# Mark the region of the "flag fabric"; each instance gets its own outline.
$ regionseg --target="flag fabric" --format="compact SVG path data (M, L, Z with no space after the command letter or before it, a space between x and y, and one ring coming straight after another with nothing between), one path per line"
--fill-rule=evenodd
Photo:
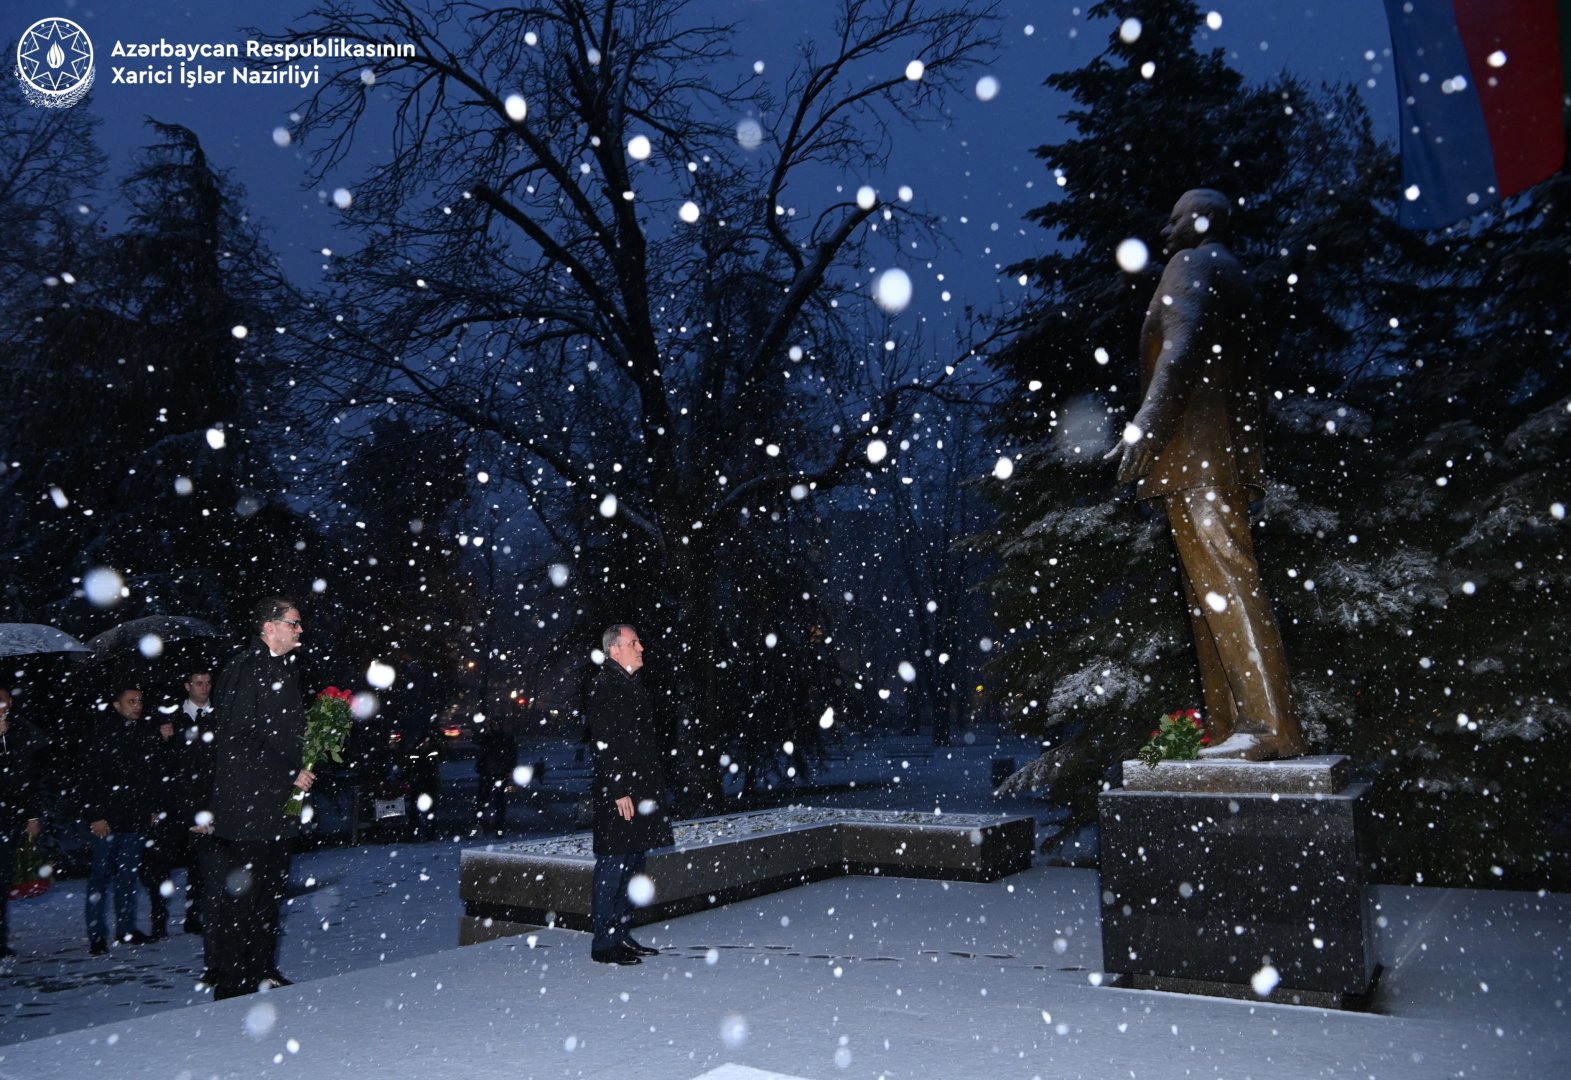
M1403 186L1398 221L1415 230L1440 228L1495 205L1552 175L1561 167L1565 153L1566 56L1571 54L1571 0L1385 0L1392 38L1400 107Z

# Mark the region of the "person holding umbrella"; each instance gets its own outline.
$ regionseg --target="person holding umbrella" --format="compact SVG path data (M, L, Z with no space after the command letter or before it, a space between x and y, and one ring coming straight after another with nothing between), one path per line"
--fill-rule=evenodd
M33 840L39 835L44 796L41 763L45 758L45 746L39 730L12 714L14 702L10 691L0 687L0 960L14 954L8 943L7 904L10 889L14 844L24 839ZM89 653L89 648L76 638L52 626L33 623L0 623L0 657L18 659L39 656Z

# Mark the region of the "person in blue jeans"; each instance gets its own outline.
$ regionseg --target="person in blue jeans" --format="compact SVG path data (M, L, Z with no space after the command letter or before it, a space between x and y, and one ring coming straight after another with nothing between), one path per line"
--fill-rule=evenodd
M91 954L100 956L110 946L104 901L113 893L116 943L140 946L151 939L136 928L137 895L141 887L139 876L142 853L156 810L154 794L157 781L155 730L143 718L143 694L139 687L124 687L114 695L109 708L91 730L85 749L81 796L89 829L90 874L84 907Z

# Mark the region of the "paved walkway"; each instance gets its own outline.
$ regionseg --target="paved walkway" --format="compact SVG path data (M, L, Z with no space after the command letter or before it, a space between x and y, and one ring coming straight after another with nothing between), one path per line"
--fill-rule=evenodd
M248 998L192 1006L0 1047L0 1079L25 1080L83 1077L446 1077L507 1078L601 1077L628 1080L823 1080L845 1076L901 1078L1299 1078L1564 1077L1571 1074L1571 898L1530 894L1382 888L1378 953L1387 970L1371 1015L1112 989L1099 984L1098 884L1092 871L1038 868L989 885L888 878L840 878L646 928L640 936L669 952L630 969L591 964L584 935L559 930L402 959Z

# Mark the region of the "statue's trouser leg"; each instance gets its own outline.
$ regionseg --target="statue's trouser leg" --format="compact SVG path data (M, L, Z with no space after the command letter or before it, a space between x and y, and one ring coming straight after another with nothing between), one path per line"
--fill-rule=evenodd
M1179 563L1179 573L1189 614L1193 639L1200 672L1206 725L1213 745L1218 745L1231 736L1238 722L1237 707L1210 624L1205 617L1204 602L1195 590L1182 559Z
M1230 712L1240 730L1277 737L1283 756L1303 752L1302 735L1289 699L1289 677L1279 632L1260 580L1249 528L1246 492L1237 488L1199 488L1168 494L1164 499L1182 571L1191 612L1208 714L1226 717ZM1231 701L1232 710L1218 709L1216 701Z

